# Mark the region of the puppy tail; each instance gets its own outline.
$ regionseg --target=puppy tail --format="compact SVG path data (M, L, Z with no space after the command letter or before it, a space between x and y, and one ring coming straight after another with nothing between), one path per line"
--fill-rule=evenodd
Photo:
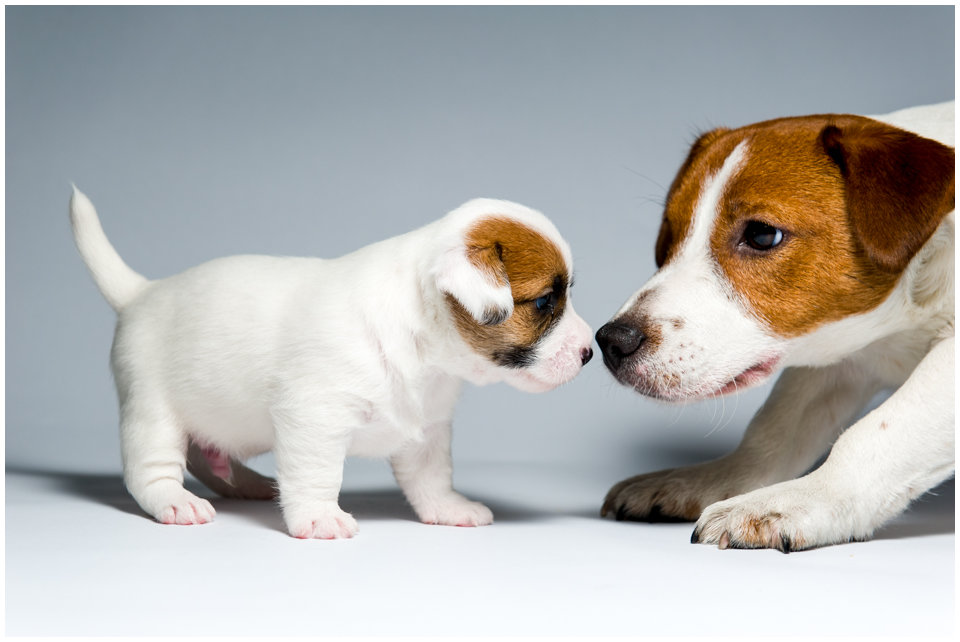
M130 302L145 288L149 281L126 264L110 243L102 229L96 210L88 197L78 190L74 184L70 204L70 218L76 244L80 254L90 271L97 286L110 305L118 311Z

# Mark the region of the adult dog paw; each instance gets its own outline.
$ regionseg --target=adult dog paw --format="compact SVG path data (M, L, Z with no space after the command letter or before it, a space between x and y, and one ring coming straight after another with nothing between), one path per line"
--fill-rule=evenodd
M845 502L823 487L805 477L764 488L711 505L700 516L690 542L717 545L720 549L735 548L751 549L772 548L786 553L828 545L868 539L872 533L872 525L856 508L855 502Z
M618 521L676 522L695 521L705 507L713 503L756 488L759 484L743 476L742 468L725 458L703 464L654 472L631 477L613 486L606 497L601 510L602 517L612 513Z

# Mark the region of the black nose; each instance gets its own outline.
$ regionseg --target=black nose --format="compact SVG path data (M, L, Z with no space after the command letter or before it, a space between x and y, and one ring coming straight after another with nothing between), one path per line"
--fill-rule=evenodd
M593 355L593 351L590 347L586 347L581 350L581 355L582 365L586 365L591 359Z
M610 322L601 327L596 334L596 339L603 355L604 361L611 370L618 369L623 359L637 351L646 337L637 329L620 323Z

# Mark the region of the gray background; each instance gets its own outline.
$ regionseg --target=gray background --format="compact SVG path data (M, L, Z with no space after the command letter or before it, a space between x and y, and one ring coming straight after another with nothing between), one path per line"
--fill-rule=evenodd
M382 461L349 461L341 504L361 522L361 535L347 542L304 542L287 536L275 504L215 499L217 520L203 527L164 527L147 520L121 486L115 398L106 361L114 320L74 250L66 213L71 180L91 196L116 247L135 269L159 278L214 257L242 252L334 256L433 220L467 199L482 195L516 200L547 212L573 245L577 271L576 306L596 329L653 273L653 243L665 190L697 131L721 124L735 126L771 117L825 111L877 113L954 97L954 11L953 7L658 8L7 8L6 323L6 633L13 635L345 635L354 634L727 635L742 639L749 632L809 635L948 635L953 629L954 494L952 482L927 495L870 541L785 556L776 551L725 551L689 544L690 524L628 524L598 519L596 509L610 484L628 474L707 459L732 448L767 390L692 406L662 406L615 385L597 358L572 384L543 395L526 395L502 385L467 389L458 411L454 448L457 489L493 508L498 523L486 529L448 529L416 523ZM783 592L756 587L785 587L803 599L804 617Z
M654 270L652 248L666 187L698 130L810 112L882 113L910 105L948 100L954 96L954 11L953 7L654 8L6 8L6 458L11 469L119 470L116 405L107 363L113 319L73 248L66 212L71 180L93 198L110 239L131 265L149 277L163 277L208 259L238 253L334 256L431 221L471 197L486 196L517 200L550 215L575 249L577 309L596 330ZM703 459L732 448L766 390L686 408L662 406L616 386L596 358L576 381L554 392L532 397L500 385L466 390L454 430L457 460L569 462L609 467L611 482L626 473Z

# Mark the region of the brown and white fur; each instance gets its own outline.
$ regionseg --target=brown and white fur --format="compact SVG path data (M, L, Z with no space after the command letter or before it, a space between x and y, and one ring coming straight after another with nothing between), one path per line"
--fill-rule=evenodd
M662 401L689 401L736 392L784 371L733 453L709 463L645 474L622 481L609 491L601 513L632 520L698 520L691 541L728 547L797 550L871 537L876 528L905 509L908 503L954 473L954 105L949 103L905 110L878 117L826 115L779 119L732 130L711 130L696 141L670 189L655 253L659 270L596 335L608 367L621 383ZM896 389L884 403L843 431L882 389ZM822 465L804 476L828 450L830 454Z
M572 379L591 356L591 332L568 298L573 266L569 246L548 219L538 212L510 202L484 199L472 200L431 225L334 259L238 256L214 260L165 279L149 281L129 268L107 241L91 202L76 189L69 206L77 245L103 295L118 313L111 361L120 403L122 452L125 484L142 509L162 523L195 524L214 518L212 505L183 488L185 466L222 496L272 498L275 484L239 463L252 455L275 451L279 497L289 534L301 538L345 538L357 533L357 521L337 505L346 455L389 457L396 479L420 519L427 523L474 526L492 523L492 511L452 490L451 418L463 379L481 385L503 380L524 391L543 392ZM498 420L509 420L509 413L496 413Z

